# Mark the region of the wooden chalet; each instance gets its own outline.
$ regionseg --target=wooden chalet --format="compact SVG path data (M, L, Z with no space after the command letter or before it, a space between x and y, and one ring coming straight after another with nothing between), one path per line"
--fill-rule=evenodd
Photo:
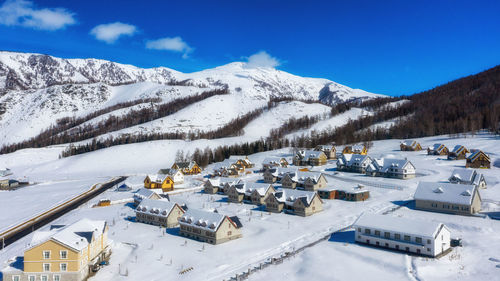
M461 160L466 159L466 154L471 152L464 146L462 145L456 145L453 149L453 150L448 153L448 160Z
M354 145L350 146L345 146L342 152L344 154L354 154L367 155L368 149L363 145Z
M336 150L335 146L331 145L319 145L313 150L318 151L322 151L327 157L327 159L336 159Z
M427 154L430 155L448 155L449 151L447 147L443 144L439 143L437 143L427 148Z
M162 189L162 191L166 192L174 190L174 182L173 178L169 175L150 174L152 175L147 175L145 179L144 180L144 187L148 189Z
M487 168L489 169L491 165L491 160L489 156L487 154L480 150L474 150L466 159L466 168Z
M190 161L192 162L176 162L172 165L171 169L179 170L185 175L192 175L201 173L201 169L198 164L194 161Z
M402 151L418 151L422 150L421 144L414 140L404 140L400 145L401 152Z

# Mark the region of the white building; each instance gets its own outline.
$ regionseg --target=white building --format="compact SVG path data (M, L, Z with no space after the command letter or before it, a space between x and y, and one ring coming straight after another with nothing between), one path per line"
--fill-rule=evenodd
M368 214L364 214L354 223L355 233L355 241L361 243L412 253L433 257L439 256L450 248L450 230L443 224L430 221L420 221L386 215Z
M373 176L379 176L395 178L404 179L408 179L416 177L416 169L414 165L410 161L406 159L382 158L380 159L374 159L370 165L366 169L366 173Z
M476 172L476 170L470 169L455 169L452 173L449 179L448 179L450 183L459 184L464 184L475 185L480 188L486 188L487 184L485 180L484 175Z

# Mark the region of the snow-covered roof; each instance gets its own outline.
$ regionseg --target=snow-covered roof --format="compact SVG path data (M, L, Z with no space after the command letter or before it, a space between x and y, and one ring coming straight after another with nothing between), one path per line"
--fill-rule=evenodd
M262 162L263 165L270 165L272 164L277 165L281 164L282 159L283 160L287 161L284 158L280 157L266 157Z
M154 213L165 216L168 216L175 205L178 205L175 203L171 202L161 199L163 200L154 200L145 198L141 202L136 209L137 212L148 213L146 212Z
M170 175L166 174L148 174L147 177L151 180L149 181L157 183L161 183Z
M152 195L156 193L152 190L144 188L140 188L134 195L134 197L140 198L142 199L146 198L150 198Z
M299 157L307 161L311 158L319 158L320 156L321 155L325 153L323 151L307 150L302 150L297 153L298 158Z
M58 228L54 228L49 231L36 231L29 245L30 249L51 239L69 247L77 251L80 251L88 246L91 242L93 237L99 236L103 234L106 225L106 221L102 220L91 220L84 218L70 225Z
M460 181L472 182L474 178L476 171L471 169L465 169L461 168L463 169L454 169L450 178L451 179L453 178Z
M442 183L432 182L420 182L418 186L414 195L415 200L426 200L431 201L444 202L454 204L467 205L471 205L473 197L475 193L477 187L473 185L463 184Z
M278 201L284 203L288 205L293 205L296 200L301 200L303 201L305 206L309 206L311 203L314 197L317 193L315 192L307 191L292 189L278 189L274 194L274 195Z
M390 168L394 168L403 169L405 166L410 165L414 166L413 165L409 160L405 159L385 158L382 158L378 159L373 159L372 163L374 167L373 168L377 171L385 173L389 171Z
M416 220L392 216L390 215L383 215L366 213L361 215L354 224L354 227L368 228L382 231L386 231L404 234L415 235L432 238L437 234L443 224L427 220Z
M212 231L216 231L226 216L218 213L195 209L188 209L180 219L179 223L187 225L191 225L208 230Z

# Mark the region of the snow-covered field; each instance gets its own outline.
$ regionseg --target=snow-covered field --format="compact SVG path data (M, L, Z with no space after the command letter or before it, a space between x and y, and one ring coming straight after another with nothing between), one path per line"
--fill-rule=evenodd
M102 269L92 280L226 280L272 258L307 244L349 225L363 212L379 213L397 207L411 198L419 181L446 181L452 170L465 165L465 160L449 161L443 156L427 156L425 152L399 152L399 140L375 141L368 154L374 157L406 157L417 167L418 177L410 180L375 178L357 174L341 173L332 178L335 168L334 162L312 169L326 173L329 188L350 188L362 181L371 193L370 199L364 202L349 202L338 200L324 200L324 211L309 217L301 217L283 214L270 214L253 205L228 203L222 195L209 195L199 192L186 192L171 196L172 201L186 204L191 208L217 209L220 213L239 216L243 225L243 238L215 246L180 237L177 229L164 230L154 226L131 222L125 218L135 215L133 209L127 203L92 209L89 205L72 211L53 222L58 224L75 222L78 218L106 219L110 225L110 237L114 242L110 265ZM463 247L456 248L449 254L439 259L422 258L354 244L351 231L336 234L280 264L270 266L250 276L250 280L358 280L369 277L376 280L499 280L500 221L482 217L466 217L418 211L403 207L387 215L410 217L414 219L443 222L452 230L452 237L463 238ZM127 181L135 187L140 186L145 174L171 165L177 149L210 146L216 144L209 141L193 141L185 148L186 142L158 141L146 143L119 146L63 159L57 159L57 148L23 150L0 157L18 175L25 174L30 178L42 181L91 178L99 183L101 176L130 175ZM424 148L439 141L452 148L455 144L464 144L468 147L482 149L491 156L493 163L500 158L496 151L500 143L500 138L489 135L454 138L443 136L418 139ZM488 188L480 191L485 212L500 212L500 167L487 170L480 170L486 177ZM2 214L26 200L22 189L10 192L0 192L0 202L10 206L0 206ZM0 251L0 266L15 255L20 255L31 234ZM101 198L116 200L132 197L132 193L109 190L94 199L94 203ZM256 164L268 155L291 156L289 148L248 156ZM36 198L41 202L49 200L52 194L40 192ZM247 176L248 181L260 179L261 174L255 173ZM119 274L119 267L128 271L128 278ZM194 269L183 275L178 273L189 266ZM403 189L374 187L381 184L387 187L399 186ZM26 211L37 212L27 204ZM190 185L197 185L194 178Z

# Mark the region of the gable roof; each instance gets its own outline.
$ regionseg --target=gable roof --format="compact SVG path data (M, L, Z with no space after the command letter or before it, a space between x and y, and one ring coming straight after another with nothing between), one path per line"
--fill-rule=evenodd
M91 220L84 218L70 225L64 226L65 227L54 228L49 231L38 231L34 234L30 244L29 243L29 248L35 247L49 240L53 240L68 247L77 251L80 251L88 246L91 242L93 237L96 237L103 234L106 226L106 221L102 220Z
M366 213L361 215L354 224L355 227L367 228L393 232L404 234L417 235L431 238L435 237L443 224L427 220L416 220L392 216L390 215L383 215Z
M284 203L287 205L293 205L297 199L302 201L306 207L310 205L312 201L317 194L316 192L307 191L292 189L278 189L274 194L275 198L279 201L278 202Z
M453 204L468 205L472 205L472 200L478 188L474 185L464 184L460 184L429 182L420 182L415 192L414 197L415 200L426 200L431 201L444 202Z
M227 216L215 212L211 212L197 209L188 209L180 219L179 223L187 225L193 225L200 228L211 231L216 231ZM231 221L235 226L237 225Z
M487 159L489 161L490 161L490 157L487 154L480 150L474 150L473 153L470 154L467 158L468 161L475 161L480 155L484 155Z
M140 188L136 193L135 191L134 197L137 198L143 199L146 198L150 198L157 193L152 190L144 188Z
M175 203L163 200L154 200L146 198L141 201L141 203L137 206L136 211L137 212L148 213L146 212L154 213L165 216L168 216L172 210L177 204Z

